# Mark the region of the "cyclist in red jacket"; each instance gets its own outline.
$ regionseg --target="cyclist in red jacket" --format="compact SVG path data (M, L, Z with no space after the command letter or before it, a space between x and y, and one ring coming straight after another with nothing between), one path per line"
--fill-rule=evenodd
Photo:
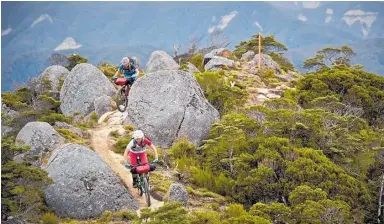
M154 163L158 162L158 154L157 149L155 146L148 138L144 137L144 133L140 130L136 130L133 134L133 138L128 144L124 153L125 167L128 168L132 166L136 166L137 164L137 156L139 156L142 165L143 164L147 164L148 162L146 150L146 146L148 146L153 150L155 155L155 159L151 162ZM133 182L133 187L137 188L136 184L136 180L137 174L132 174Z

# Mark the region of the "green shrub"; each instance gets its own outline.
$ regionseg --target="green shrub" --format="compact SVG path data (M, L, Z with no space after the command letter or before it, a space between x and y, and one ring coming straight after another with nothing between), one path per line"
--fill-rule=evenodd
M42 84L41 82L43 88L45 89L43 90L51 90L52 88L52 84L51 80L47 79L49 78L44 77L42 80Z
M131 131L135 130L135 127L131 125L128 125L124 126L124 129L127 131Z
M189 142L187 137L182 137L174 142L172 146L169 150L169 154L174 158L179 158L188 157L193 159L196 155L195 149L195 145L190 142Z
M118 66L115 66L110 64L106 62L102 62L98 67L108 78L112 78L115 74L117 70Z
M294 71L294 65L286 58L282 55L273 52L269 53L269 54L274 61L279 65L282 70L286 72L289 71Z
M58 224L60 222L56 215L52 213L46 213L42 216L42 220L43 224Z
M98 121L97 114L94 112L93 111L90 115L91 120L95 122L97 122Z
M191 213L192 218L191 219L191 224L202 224L200 223L209 224L220 224L220 213L216 212L216 211L198 210L193 210Z
M247 91L236 86L232 87L230 85L230 78L226 77L224 71L219 71L217 72L204 72L200 74L197 73L194 75L204 92L204 94L208 101L219 111L220 115L223 115L242 106L245 102L248 96Z
M127 221L134 220L138 219L137 213L136 215L134 212L127 210L122 210L124 211L120 211L114 214L114 218L115 217L123 221Z
M88 61L89 60L77 54L72 54L72 55L68 57L69 61L70 64L67 66L65 67L70 71L78 64L83 63L87 63Z
M68 129L63 128L59 128L57 129L56 129L63 137L71 142L79 144L86 144L86 140L82 138L77 134Z
M27 103L23 102L21 102L21 97L14 93L8 92L6 92L1 94L2 96L2 103L6 104L8 106L12 109L15 110L19 110L27 107Z
M67 117L62 114L56 113L49 113L51 114L41 116L37 121L46 122L52 125L56 122L61 122L72 123L72 119L71 117Z
M143 223L159 223L180 224L189 224L188 213L188 211L186 210L181 202L167 202L161 207L160 207L153 211L152 212L150 208L142 209L141 212L140 221Z
M113 213L111 211L107 210L105 210L100 216L98 220L99 221L104 222L102 223L107 223L112 221L113 219Z
M118 132L118 130L113 130L115 131L111 131L109 135L115 138L119 137L120 136Z
M1 195L2 215L12 216L16 215L24 219L28 218L34 219L47 209L44 202L43 188L52 183L52 181L48 176L46 171L42 170L38 167L33 167L26 163L19 164L13 161L2 161L1 172L1 186L2 190ZM2 144L2 152L9 149L5 149Z
M189 62L195 66L200 72L204 72L205 71L204 67L204 63L203 62L204 58L202 54L197 54L193 56L189 59Z
M46 103L49 107L54 109L55 108L59 107L61 103L61 101L58 101L54 99L55 98L49 96L46 94L43 94L39 95L37 99L42 101Z
M131 139L130 137L124 136L119 138L118 137L117 143L116 141L114 152L117 153L123 154L126 148L126 147L130 141Z
M60 79L59 77L59 83L57 91L60 91L64 83L64 81L65 79L61 77Z

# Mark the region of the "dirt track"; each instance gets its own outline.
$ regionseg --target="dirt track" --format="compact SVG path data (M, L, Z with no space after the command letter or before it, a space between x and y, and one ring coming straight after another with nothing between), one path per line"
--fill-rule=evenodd
M99 155L104 161L108 165L109 165L116 175L118 175L124 184L128 189L134 197L138 199L140 203L140 209L148 207L145 201L145 196L139 196L137 190L132 187L132 179L131 174L128 169L125 168L123 164L123 156L119 154L114 153L109 143L108 138L109 133L116 130L123 129L122 122L123 117L121 113L117 111L115 111L103 117L99 120L99 128L89 129L89 132L91 136L91 143L93 148ZM163 202L157 200L151 197L151 207L152 209L160 207L163 205ZM102 122L105 118L105 117L109 120L106 122Z

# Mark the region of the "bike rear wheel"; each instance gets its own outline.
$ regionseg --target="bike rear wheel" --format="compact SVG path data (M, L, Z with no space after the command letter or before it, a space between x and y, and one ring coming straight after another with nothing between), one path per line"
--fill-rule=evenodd
M144 191L146 199L146 200L148 207L151 205L150 192L149 187L149 183L147 178L145 176L143 179Z
M125 89L127 88L123 87L119 89L116 97L117 108L120 112L124 112L126 109L128 105L128 98L125 93Z

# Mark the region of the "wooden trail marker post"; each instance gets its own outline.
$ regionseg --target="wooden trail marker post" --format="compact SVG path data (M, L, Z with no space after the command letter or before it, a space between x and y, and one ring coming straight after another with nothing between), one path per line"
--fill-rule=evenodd
M259 33L258 36L259 41L258 54L259 54L258 61L258 69L260 72L261 66L261 33Z

